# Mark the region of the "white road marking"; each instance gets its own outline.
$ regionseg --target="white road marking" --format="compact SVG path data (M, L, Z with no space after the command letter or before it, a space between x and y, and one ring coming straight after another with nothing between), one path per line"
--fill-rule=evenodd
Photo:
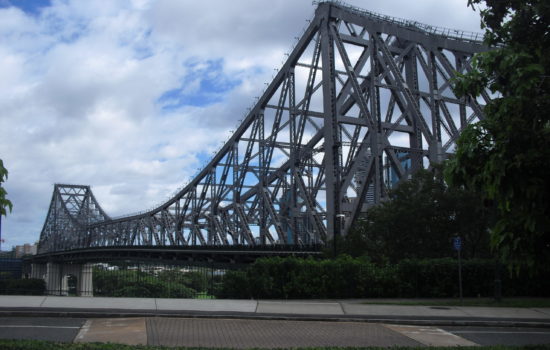
M478 344L463 338L459 336L436 327L416 326L401 325L385 324L384 326L392 330L428 346L477 346Z
M451 333L460 334L543 334L550 335L550 332L530 331L454 331Z
M92 320L87 320L83 326L81 328L75 339L77 339L82 340L86 335L91 326L92 322Z

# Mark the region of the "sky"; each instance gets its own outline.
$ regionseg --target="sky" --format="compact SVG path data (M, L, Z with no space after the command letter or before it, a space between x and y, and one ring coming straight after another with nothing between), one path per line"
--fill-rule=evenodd
M90 185L101 206L113 217L151 208L165 201L206 163L227 139L247 110L261 94L312 17L316 6L309 0L93 0L0 0L0 156L9 172L8 180L3 184L13 205L13 211L2 219L3 250L25 243L33 243L38 240L47 212L55 183ZM347 4L387 15L414 20L431 25L479 32L479 13L466 6L467 0L348 0Z

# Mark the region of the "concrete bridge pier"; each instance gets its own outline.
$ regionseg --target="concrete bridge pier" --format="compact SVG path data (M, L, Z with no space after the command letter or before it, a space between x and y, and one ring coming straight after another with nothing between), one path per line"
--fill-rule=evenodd
M46 265L44 264L38 264L34 263L32 264L31 265L31 278L41 279L45 279L46 271Z
M46 285L46 293L49 295L61 295L61 264L50 263L50 262L46 264L46 273L45 277Z
M77 281L77 292L79 296L83 296L92 297L93 295L93 269L91 264L84 264L80 266L80 276Z
M50 262L43 264L32 264L31 277L44 279L46 283L46 293L49 295L69 295L69 279L72 275L76 280L76 294L79 296L93 296L93 269L91 264L61 264Z

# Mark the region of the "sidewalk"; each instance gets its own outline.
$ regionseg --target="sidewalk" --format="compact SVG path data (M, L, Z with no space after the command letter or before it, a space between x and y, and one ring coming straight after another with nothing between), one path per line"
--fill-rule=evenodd
M463 307L459 306L442 307L438 306L415 306L364 304L364 300L340 300L326 301L294 300L290 301L244 300L225 300L137 298L75 297L44 296L0 296L0 316L54 316L77 317L144 317L151 316L225 318L248 318L282 320L346 320L406 324L502 326L523 326L550 327L550 308Z

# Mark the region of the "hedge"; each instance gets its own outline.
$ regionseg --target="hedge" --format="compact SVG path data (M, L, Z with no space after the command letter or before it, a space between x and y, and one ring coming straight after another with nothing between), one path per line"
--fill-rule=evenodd
M208 284L207 276L197 272L183 272L172 270L161 271L156 273L150 273L142 271L130 270L121 270L109 271L98 268L94 268L93 275L94 296L125 297L144 297L167 298L192 298L202 291L206 291Z
M458 297L458 265L456 259L403 260L397 264L380 266L374 264L363 258L352 258L348 256L341 256L337 259L327 260L301 259L292 257L286 258L275 257L259 259L245 270L237 271L228 271L224 277L224 282L218 297L223 298L287 299L362 298L393 297L413 298ZM494 295L495 270L497 266L493 260L463 260L462 272L464 297L488 297ZM503 296L550 296L550 270L546 267L534 276L511 277L506 270L501 271L502 290Z
M44 295L46 288L44 279L14 279L11 278L7 279L0 279L0 294L7 295Z

